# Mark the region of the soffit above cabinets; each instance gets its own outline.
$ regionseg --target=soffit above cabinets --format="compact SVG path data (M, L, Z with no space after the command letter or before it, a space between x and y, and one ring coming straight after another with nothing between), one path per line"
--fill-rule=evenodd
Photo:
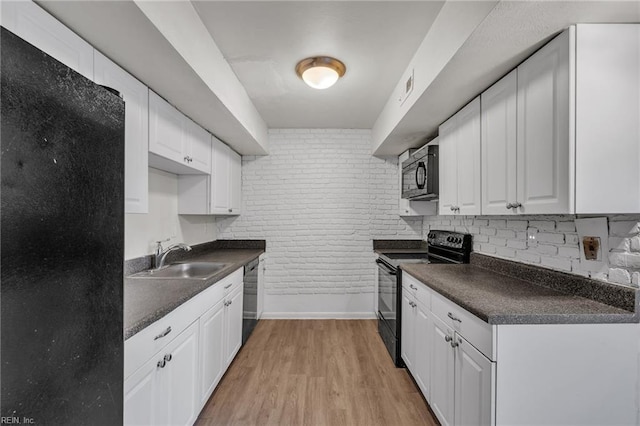
M40 5L98 49L241 154L260 155L267 152L267 128L372 128L372 152L376 155L397 155L409 148L420 146L435 135L440 124L550 39L570 24L584 22L640 22L640 1L370 1L190 1L146 2L80 0L76 1L38 1ZM333 56L345 62L348 71L336 85L325 91L310 89L295 75L294 66L300 59L316 55ZM215 47L218 66L225 78L209 69L206 45ZM398 100L412 70L414 75L413 89L402 103ZM198 37L191 46L183 34ZM172 28L171 10L179 10ZM237 96L229 96L229 87Z
M603 23L640 22L640 1L499 1L477 26L455 53L428 82L423 82L422 91L414 90L401 109L391 97L373 127L373 155L397 155L407 149L420 146L436 135L438 126L478 95L515 67L553 37L573 23ZM459 23L453 20L445 25L439 26L435 23L429 36L433 35L433 29L442 29L442 40L447 39L446 29ZM426 52L427 60L439 52L432 50ZM416 90L420 82L416 68L415 84ZM397 93L400 89L401 81L396 88ZM456 7L456 2L446 5ZM442 11L438 19L444 16Z

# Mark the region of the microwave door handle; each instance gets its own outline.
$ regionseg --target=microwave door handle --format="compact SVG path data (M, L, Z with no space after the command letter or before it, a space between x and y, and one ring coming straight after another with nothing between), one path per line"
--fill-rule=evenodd
M425 185L426 181L426 167L423 161L420 161L416 169L415 176L416 184L418 189L423 189ZM421 169L423 170L422 175L422 183L419 178Z

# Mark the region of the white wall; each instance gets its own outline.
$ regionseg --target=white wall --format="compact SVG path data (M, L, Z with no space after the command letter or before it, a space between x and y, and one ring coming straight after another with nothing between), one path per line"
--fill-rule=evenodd
M424 216L424 237L432 229L454 230L473 234L474 251L519 262L531 264L589 277L590 273L584 270L579 259L579 245L574 220L576 216L557 216ZM597 273L591 273L591 278L634 287L640 286L640 215L616 215L608 217L610 251L607 261L607 266ZM537 230L536 242L529 242L527 236L528 230Z
M374 262L371 239L422 239L422 218L406 221L397 216L397 159L386 160L370 157L371 135L370 130L283 129L269 131L270 155L265 157L243 156L243 212L240 217L218 218L218 237L222 239L266 239L268 256L265 278L265 317L349 317L372 317L374 296Z
M178 186L177 175L172 174L149 167L149 214L125 214L125 259L130 259L154 253L155 241L171 238L171 242L163 243L164 246L178 242L184 242L188 244L195 244L215 240L216 236L215 219L211 216L178 216L178 205L177 192Z

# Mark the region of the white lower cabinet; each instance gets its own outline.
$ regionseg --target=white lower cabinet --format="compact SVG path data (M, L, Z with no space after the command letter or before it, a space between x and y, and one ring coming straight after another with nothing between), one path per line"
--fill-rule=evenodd
M430 370L431 380L431 393L429 401L431 407L439 421L444 426L454 424L454 359L452 349L448 340L453 334L453 330L445 325L441 320L431 313L432 323L432 329L431 356L432 362Z
M243 269L242 267L176 309L169 314L125 341L124 421L124 425L192 425L240 348L242 341L242 317Z
M130 377L124 382L124 422L128 425L184 425L193 424L198 413L199 403L197 397L198 371L197 367L198 351L198 335L199 325L197 320L162 350L155 355Z
M456 333L454 344L455 348L454 389L455 424L464 425L489 425L494 424L493 413L493 379L495 375L495 365L468 342Z
M430 390L429 384L430 354L428 350L431 339L430 320L427 309L412 289L418 287L412 286L402 290L402 308L401 349L401 356L410 371L423 394L428 398Z
M403 298L402 311L402 355L408 368L439 421L443 425L622 425L637 424L640 395L637 385L640 374L640 365L637 345L629 343L628 337L637 335L640 326L636 323L622 324L511 324L491 325L431 289L404 271L402 277ZM429 367L427 380L421 370L426 352ZM421 329L425 312L428 317L426 338ZM426 392L421 382L428 386Z
M225 359L224 346L220 343L224 341L225 319L225 300L219 302L202 316L200 320L201 352L201 375L200 398L202 404L206 403L207 400L224 374L225 368Z

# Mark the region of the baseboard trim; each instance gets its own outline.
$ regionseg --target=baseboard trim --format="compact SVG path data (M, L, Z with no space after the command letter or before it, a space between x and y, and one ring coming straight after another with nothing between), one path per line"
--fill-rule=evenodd
M301 319L299 320L308 319L377 319L375 312L263 312L260 319Z

